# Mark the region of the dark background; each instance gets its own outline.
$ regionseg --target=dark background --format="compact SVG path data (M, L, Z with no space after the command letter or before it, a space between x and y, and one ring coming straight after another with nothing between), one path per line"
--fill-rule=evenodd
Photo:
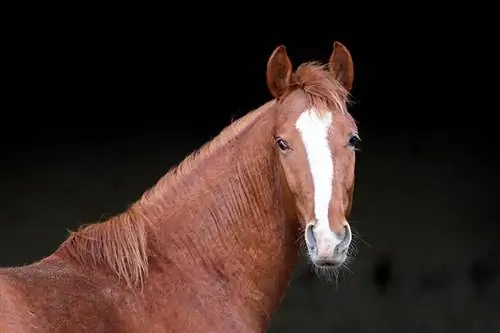
M71 230L81 224L104 219L125 209L173 165L215 135L233 119L271 99L265 83L266 60L277 45L284 43L295 66L309 60L327 61L335 39L345 44L354 56L355 73L353 116L357 119L363 141L357 164L357 177L352 224L365 242L357 240L358 255L349 272L341 275L337 284L330 285L316 278L303 260L279 312L275 315L270 332L499 332L498 310L500 306L500 256L497 192L499 183L496 141L494 56L490 49L490 20L484 15L473 15L471 7L459 14L459 9L413 6L335 8L303 3L293 9L290 3L277 11L243 4L204 8L198 5L188 11L165 4L160 8L25 8L17 13L6 34L3 50L4 83L1 123L0 216L0 266L27 264L50 254ZM290 14L283 11L286 6L294 11Z

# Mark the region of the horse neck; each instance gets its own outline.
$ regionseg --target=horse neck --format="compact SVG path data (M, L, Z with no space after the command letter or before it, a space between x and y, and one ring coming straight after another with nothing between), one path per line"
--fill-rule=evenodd
M240 120L247 125L234 124L221 133L219 148L208 146L201 150L188 167L172 172L159 182L156 188L145 194L140 204L145 216L150 209L156 211L155 233L150 242L150 269L156 270L155 281L167 280L174 274L180 274L198 288L198 295L212 290L220 295L221 291L236 302L240 302L241 311L248 311L262 322L266 322L281 300L289 281L298 255L296 246L297 228L290 214L285 211L285 197L282 192L282 175L277 163L278 156L274 150L271 133L273 124L272 112L252 114ZM204 149L212 150L208 154Z

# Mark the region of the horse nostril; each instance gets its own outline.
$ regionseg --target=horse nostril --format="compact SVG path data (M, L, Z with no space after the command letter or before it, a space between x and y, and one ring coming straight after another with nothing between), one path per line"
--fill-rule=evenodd
M348 224L344 227L344 231L343 236L341 241L338 245L336 249L338 252L343 253L347 251L352 240L352 235L351 230Z
M313 226L312 224L308 224L306 227L305 234L306 242L308 246L311 250L315 250L317 246L317 245L316 239L313 232Z

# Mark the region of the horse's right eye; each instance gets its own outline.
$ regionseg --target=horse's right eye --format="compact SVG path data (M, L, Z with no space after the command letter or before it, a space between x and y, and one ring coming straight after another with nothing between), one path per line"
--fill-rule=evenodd
M290 148L287 142L283 139L279 137L276 138L276 143L281 151L286 151L290 150Z

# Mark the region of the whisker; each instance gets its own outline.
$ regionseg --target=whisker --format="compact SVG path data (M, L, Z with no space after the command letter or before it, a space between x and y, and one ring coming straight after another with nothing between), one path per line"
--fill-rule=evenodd
M372 248L372 245L365 240L361 235L355 228L351 226L351 229L354 237L355 237L365 244L367 246L370 248Z

